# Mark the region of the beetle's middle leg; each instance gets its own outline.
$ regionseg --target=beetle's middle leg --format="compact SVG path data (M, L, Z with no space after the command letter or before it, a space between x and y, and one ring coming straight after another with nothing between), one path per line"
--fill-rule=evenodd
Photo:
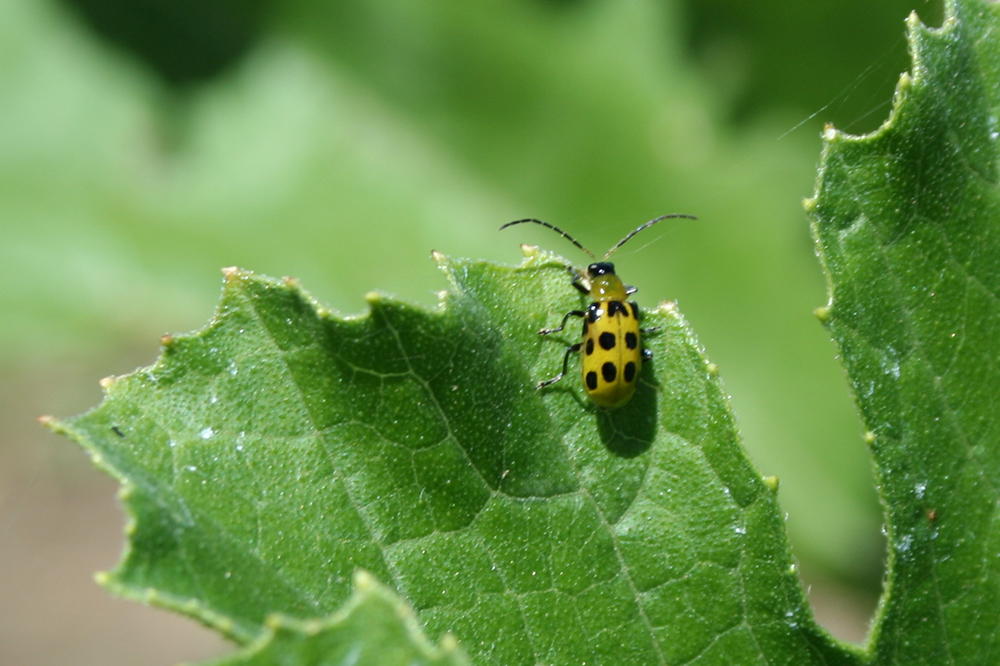
M556 376L550 379L541 381L538 384L536 388L540 389L544 387L549 386L559 381L567 373L568 361L570 354L577 352L581 349L582 343L577 343L568 347L564 356L563 367L562 371Z
M569 317L573 316L578 317L585 317L586 313L579 310L570 310L563 318L559 327L548 329L544 329L539 330L539 335L545 335L556 332L559 332L563 330Z

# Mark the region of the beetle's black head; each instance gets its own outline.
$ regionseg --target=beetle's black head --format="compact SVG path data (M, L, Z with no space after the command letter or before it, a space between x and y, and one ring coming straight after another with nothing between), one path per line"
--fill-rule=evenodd
M608 274L615 275L615 269L613 263L609 262L597 262L588 266L588 275L592 278Z

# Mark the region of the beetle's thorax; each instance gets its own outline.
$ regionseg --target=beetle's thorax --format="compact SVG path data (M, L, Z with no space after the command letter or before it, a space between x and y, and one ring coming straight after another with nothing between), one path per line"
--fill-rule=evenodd
M627 299L627 293L624 285L619 277L615 273L613 271L595 275L591 272L590 289L590 297L597 301L623 301Z

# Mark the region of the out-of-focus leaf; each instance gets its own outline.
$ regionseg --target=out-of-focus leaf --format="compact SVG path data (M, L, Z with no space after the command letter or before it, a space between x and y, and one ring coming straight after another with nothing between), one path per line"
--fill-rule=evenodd
M512 219L534 215L568 227L590 245L605 247L640 222L667 211L697 214L699 221L657 231L664 238L647 249L635 244L618 255L646 299L676 298L725 372L751 455L765 473L779 475L797 555L807 568L878 577L879 515L854 414L830 345L808 313L824 296L797 201L810 188L816 141L802 132L775 140L802 118L792 114L732 131L721 125L718 100L683 51L681 10L671 2L601 0L555 5L529 1L476 6L442 0L412 4L375 0L353 3L283 2L266 18L258 41L237 68L205 85L179 93L51 0L4 0L0 29L0 365L36 358L97 357L142 348L163 332L197 328L215 299L214 278L219 266L242 265L266 274L299 276L326 303L345 313L363 309L362 293L376 287L425 304L443 284L425 264L426 253L435 248L460 256L504 259L516 250L497 241L496 226ZM546 238L526 229L522 241ZM122 359L111 370L133 367Z

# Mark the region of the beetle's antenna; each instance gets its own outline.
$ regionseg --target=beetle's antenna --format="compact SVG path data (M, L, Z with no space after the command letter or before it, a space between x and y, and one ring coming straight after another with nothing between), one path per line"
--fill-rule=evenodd
M605 254L604 259L606 259L614 252L641 231L665 219L678 218L697 220L695 216L684 214L668 214L653 219L643 224L628 234L615 245Z
M528 218L507 223L500 227L500 231L511 226L523 223L535 223L551 229L570 241L575 245L586 253L592 258L596 259L595 255L588 249L583 246L580 242L561 229L549 223L533 218Z

